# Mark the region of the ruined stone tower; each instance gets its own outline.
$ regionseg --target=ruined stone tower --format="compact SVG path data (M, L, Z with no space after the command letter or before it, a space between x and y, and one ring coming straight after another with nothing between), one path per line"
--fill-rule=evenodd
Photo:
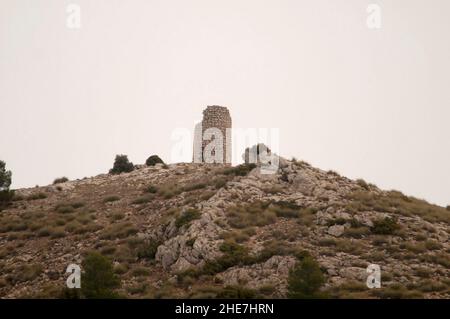
M209 163L218 163L231 164L231 133L232 121L228 108L221 106L214 105L212 106L208 106L203 112L203 117L202 122L198 123L195 128L194 139L194 163L200 163L204 162Z

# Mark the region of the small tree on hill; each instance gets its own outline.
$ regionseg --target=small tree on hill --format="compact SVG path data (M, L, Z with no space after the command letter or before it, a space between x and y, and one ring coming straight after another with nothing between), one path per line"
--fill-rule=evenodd
M120 281L116 275L114 274L112 262L106 257L96 252L90 252L84 259L82 265L83 272L81 279L81 290L84 297L90 299L99 299L116 298L117 294L113 289L120 287Z
M11 177L12 175L11 171L7 171L5 162L0 160L0 211L7 206L12 199L14 195L14 192L9 190L9 188L11 184Z
M164 164L163 160L157 155L151 155L146 161L146 165L149 166L153 166L159 163Z
M6 164L5 162L0 160L0 191L9 191L9 188L11 184L11 178L12 174L11 171L7 171L6 168Z
M130 172L134 170L134 165L128 159L127 155L116 155L115 161L112 169L110 169L109 173L112 174L119 174L125 172Z
M300 299L321 298L325 297L320 292L321 287L325 282L323 274L317 262L310 256L305 256L302 260L298 262L294 268L290 271L288 279L288 298Z

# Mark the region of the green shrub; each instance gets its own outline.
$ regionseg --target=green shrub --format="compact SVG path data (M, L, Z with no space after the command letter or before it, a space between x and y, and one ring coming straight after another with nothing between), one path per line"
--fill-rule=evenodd
M28 200L36 200L43 199L47 198L47 195L46 194L42 192L37 192L39 193L34 193L28 196L27 199Z
M250 236L245 232L242 230L235 230L231 231L225 232L221 234L221 238L222 238L229 241L233 241L239 243L240 243L244 242L248 240Z
M70 180L66 177L59 177L61 178L56 178L53 182L54 186L56 184L64 183Z
M311 257L307 256L297 263L294 268L290 271L288 279L288 297L297 299L316 298L321 298L324 296L320 291L320 289L325 282L325 279L321 270L318 263Z
M371 228L371 232L375 234L387 235L394 234L400 227L398 224L396 219L394 218L385 217L384 219L380 219L373 222L373 226Z
M80 201L76 201L78 202L72 202L70 205L75 209L80 208L85 206L85 203Z
M111 216L111 220L116 221L124 219L127 216L124 213L120 212L114 212Z
M256 258L256 261L260 263L260 262L264 262L271 258L273 256L277 256L296 255L301 253L294 248L293 248L285 242L280 240L271 240L264 243L264 247L260 252Z
M164 163L160 157L156 155L151 155L146 161L146 165L149 166L153 166L159 163L161 164L165 164Z
M146 194L147 193L149 193L153 194L158 192L158 188L156 186L150 185L145 189Z
M10 277L8 277L9 281L11 281L13 285L14 284L20 282L25 282L34 280L36 278L42 273L43 269L41 265L39 264L24 264L26 265L21 265L17 268L15 273Z
M157 194L165 199L169 199L181 193L182 192L182 188L172 183L168 183L164 185L159 187L157 193Z
M50 237L53 239L62 238L66 236L66 234L63 228L54 228L56 229L52 229L51 232Z
M10 190L1 190L0 193L0 211L8 206L14 198L14 191Z
M228 209L227 214L227 220L230 226L234 228L246 228L252 226L263 226L271 224L276 221L276 214L270 209L268 209L270 203L257 201L244 205L240 205L234 206Z
M65 214L70 213L74 211L74 208L72 206L68 205L67 206L65 205L60 206L58 205L56 209L57 212L60 213Z
M119 174L125 172L130 172L134 170L134 166L133 163L129 162L127 155L116 155L115 161L112 169L110 169L109 173L112 174Z
M423 294L420 291L407 289L403 285L395 283L387 287L383 287L379 289L372 289L371 292L374 296L384 299L419 299L423 298Z
M194 247L193 246L197 238L195 236L194 238L190 238L190 239L186 241L186 246L190 247Z
M447 268L450 268L450 255L446 252L437 252L437 253L430 255L426 254L420 255L419 259L423 262L428 262L432 263L439 264Z
M139 259L143 259L152 260L154 259L158 248L161 243L157 241L148 241L150 242L145 242L140 244L137 248L136 250L136 254Z
M142 267L135 267L131 272L133 276L137 277L148 276L150 274L150 270L148 268Z
M201 274L213 275L220 272L224 271L229 268L238 265L245 265L253 262L253 259L249 256L249 252L247 248L243 246L233 242L224 242L219 248L223 255L215 260L213 261L207 261L203 268L201 270Z
M242 164L235 167L228 168L223 171L224 176L225 175L244 176L248 175L249 172L255 168L256 168L256 164L252 164Z
M107 196L103 201L104 203L113 202L120 200L120 197L115 195L110 195L112 196Z
M215 189L219 189L225 186L228 181L228 179L224 177L221 177L214 179L213 183L215 188Z
M114 290L120 286L120 282L118 278L114 273L112 262L106 257L96 252L90 252L84 259L82 265L83 272L81 279L82 280L81 291L85 298L94 299L115 298L117 295Z
M126 238L133 234L137 233L138 229L131 224L132 223L124 222L126 223L122 223L114 224L105 229L100 236L101 239L111 239L122 238Z
M366 190L369 190L369 186L366 181L365 181L362 179L357 179L356 182L358 185Z
M126 264L117 264L114 268L114 273L121 275L119 274L125 274L128 270L128 265Z
M207 261L203 267L199 269L190 269L179 274L178 278L181 282L187 277L197 278L202 275L213 275L222 272L231 267L238 265L248 265L253 263L257 260L251 257L247 248L234 242L226 241L219 248L223 255L215 260L211 260Z
M445 284L431 279L427 279L419 282L417 289L420 291L425 292L437 292L445 290L447 288Z
M353 227L345 229L344 234L345 236L355 238L361 238L365 236L370 234L370 230L368 227L364 227L357 227L353 228Z
M12 175L11 171L7 171L6 168L6 164L5 162L0 160L0 191L8 191L11 184L11 179Z
M292 218L298 218L299 216L299 211L302 207L299 206L294 203L284 201L280 201L273 204L269 207L276 212L277 217Z
M201 214L198 210L194 209L189 209L185 211L182 214L176 218L175 222L175 226L178 228L190 223L192 221L200 218Z
M138 205L147 203L151 201L155 198L154 194L146 194L146 195L138 197L138 198L132 201L132 204L136 204Z
M85 206L85 203L80 201L75 201L77 202L63 202L59 203L55 206L55 210L59 213L60 213L64 214L73 212L74 210L82 207Z
M432 240L427 240L426 242L425 240L425 245L426 249L431 250L438 250L442 248L442 244L439 243L439 242Z
M182 190L188 192L190 191L202 189L207 187L208 186L206 182L205 182L199 181L201 182L191 183L183 187Z
M37 234L40 237L46 237L51 235L51 229L47 227L40 229Z

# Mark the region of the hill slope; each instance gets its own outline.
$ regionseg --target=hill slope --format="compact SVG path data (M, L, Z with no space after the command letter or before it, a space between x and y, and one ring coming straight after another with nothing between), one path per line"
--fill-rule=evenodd
M43 187L17 190L14 203L0 213L0 298L31 297L57 297L67 278L66 267L71 263L80 264L86 251L96 250L110 257L122 282L121 295L132 298L185 297L214 297L233 296L237 288L224 294L224 287L245 287L249 296L270 297L286 297L288 272L295 264L298 251L307 251L317 260L326 278L323 289L330 297L361 297L365 298L418 297L437 298L450 297L450 254L449 233L450 211L393 191L383 191L360 180L356 181L314 168L304 162L288 161L281 158L279 174L261 175L258 168L243 166L228 168L216 165L180 163L168 166L138 167L134 172L117 175L105 175ZM366 288L366 267L373 263L380 265L382 272L382 289Z

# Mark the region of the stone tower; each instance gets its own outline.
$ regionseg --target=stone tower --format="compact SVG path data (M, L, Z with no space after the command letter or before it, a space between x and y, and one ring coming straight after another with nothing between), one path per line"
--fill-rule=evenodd
M194 135L194 163L200 163L204 162L211 163L218 163L231 164L231 135L232 121L228 108L221 106L213 105L207 107L203 112L203 117L202 121L196 125Z

